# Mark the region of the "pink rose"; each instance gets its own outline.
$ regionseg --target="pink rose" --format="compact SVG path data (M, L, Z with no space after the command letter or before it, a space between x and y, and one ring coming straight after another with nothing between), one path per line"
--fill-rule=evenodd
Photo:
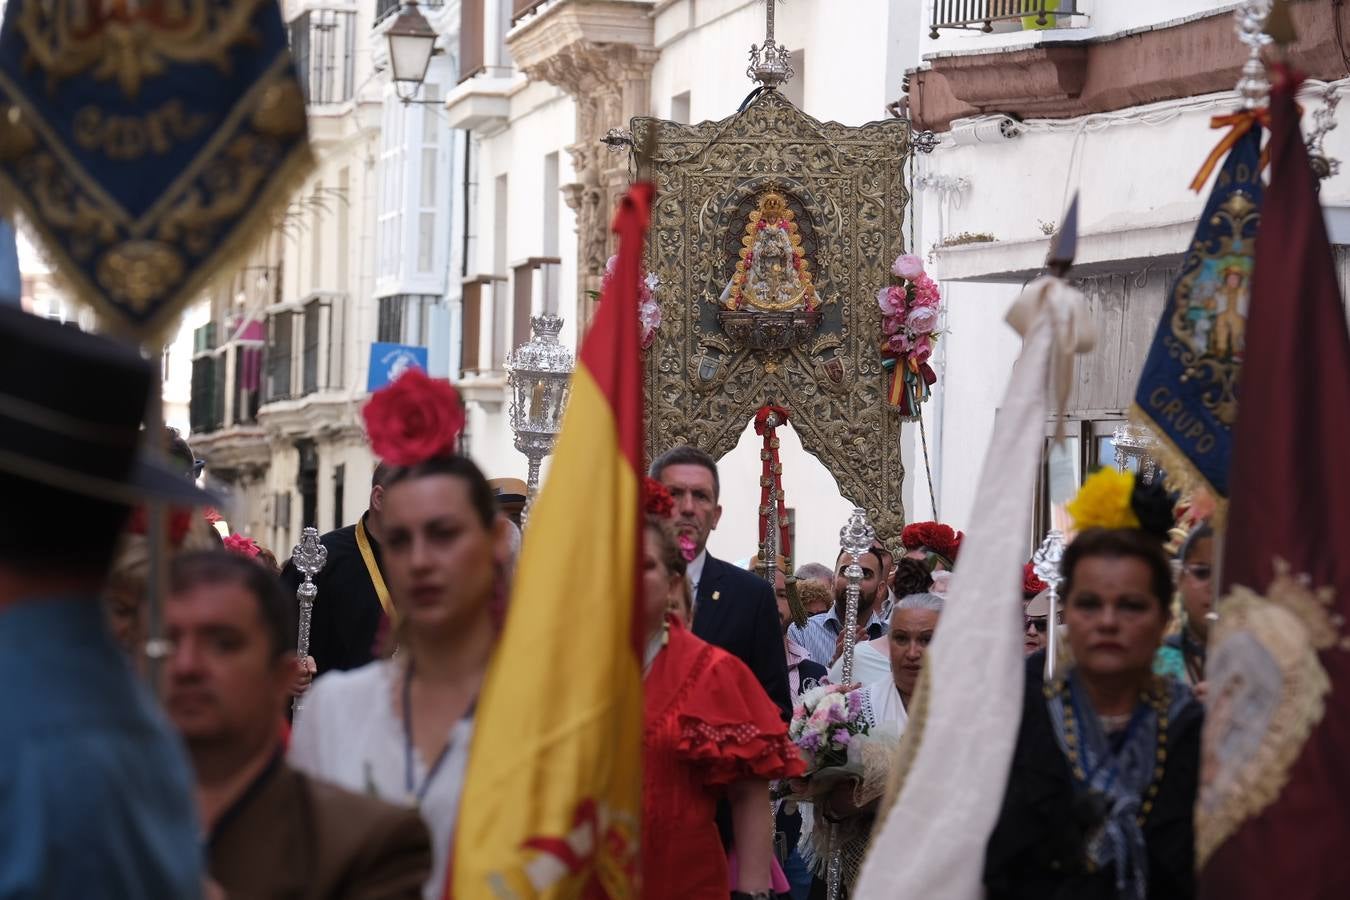
M876 297L878 307L884 315L894 315L899 311L893 306L889 287L883 287L877 293Z
M906 321L908 327L915 335L928 335L935 331L939 323L940 311L936 306L916 306L909 314Z
M910 254L898 256L890 270L895 276L909 280L913 280L924 274L923 264L920 257Z
M920 364L926 363L931 356L933 351L933 344L930 335L923 335L914 342L913 349L913 355L915 360Z
M894 335L900 332L904 325L904 316L883 316L882 327L883 333L888 336Z

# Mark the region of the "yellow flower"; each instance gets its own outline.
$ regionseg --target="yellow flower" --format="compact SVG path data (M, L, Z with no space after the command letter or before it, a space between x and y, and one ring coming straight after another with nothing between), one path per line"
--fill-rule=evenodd
M1075 530L1081 531L1090 528L1122 529L1140 527L1140 523L1131 505L1131 499L1136 480L1132 474L1109 468L1103 468L1088 477L1075 498L1065 507L1074 520Z

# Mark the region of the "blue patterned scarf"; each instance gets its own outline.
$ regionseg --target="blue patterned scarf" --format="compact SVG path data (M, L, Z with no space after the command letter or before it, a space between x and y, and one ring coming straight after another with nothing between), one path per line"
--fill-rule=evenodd
M1148 860L1144 836L1139 820L1142 805L1153 779L1156 764L1160 721L1154 703L1139 703L1123 733L1108 734L1102 726L1075 671L1067 673L1068 698L1058 690L1046 702L1059 747L1067 760L1072 760L1066 735L1066 705L1071 709L1075 730L1079 771L1072 772L1076 794L1096 794L1105 805L1105 818L1087 842L1087 856L1098 869L1114 868L1117 895L1123 900L1147 900ZM1172 722L1190 697L1189 689L1170 679L1164 679L1162 703L1166 705L1168 722Z

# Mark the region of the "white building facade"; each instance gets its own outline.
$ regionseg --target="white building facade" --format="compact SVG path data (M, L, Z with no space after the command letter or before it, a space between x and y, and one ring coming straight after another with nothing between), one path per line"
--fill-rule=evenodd
M462 169L462 142L448 124L440 103L456 75L455 53L436 54L418 96L404 103L386 76L387 52L383 32L399 9L392 2L354 4L332 0L290 0L282 5L296 67L308 101L310 136L319 164L229 282L207 298L211 320L197 329L192 384L192 446L207 463L208 482L232 497L227 513L232 529L253 536L285 558L306 524L324 531L354 522L366 506L374 463L364 438L359 410L366 397L371 344L381 342L427 346L432 369L447 374L450 327L446 290L463 256L452 236L457 231L455 172ZM428 21L453 38L458 12L455 3L423 5Z
M373 461L362 438L359 411L367 392L369 347L374 341L427 347L431 372L456 381L470 409L465 447L490 477L525 477L526 459L513 448L504 365L511 350L529 338L531 316L550 311L565 318L562 340L573 348L588 319L612 243L608 220L630 177L626 152L611 152L602 139L640 114L690 122L730 117L754 86L743 74L749 45L764 40L764 0L452 0L418 5L441 36L427 81L407 105L388 82L382 33L398 6L289 0L294 52L307 85L319 167L231 286L211 299L211 324L199 330L194 375L194 440L213 478L235 489L237 526L285 554L305 524L328 528L352 522L365 507ZM1077 276L1104 337L1080 366L1066 450L1049 453L1035 503L1043 529L1091 465L1114 462L1113 434L1124 418L1170 280L1204 201L1185 187L1219 135L1208 128L1209 115L1227 110L1244 52L1232 34L1232 3L1212 0L1063 0L1043 25L1011 4L922 0L792 0L777 7L777 40L790 50L796 74L782 92L810 116L854 125L903 113L938 139L934 152L916 156L905 241L942 283L948 319L934 364L940 378L922 422L901 429L906 519L938 518L964 529L976 515L974 492L1018 341L1002 319L1021 286L1041 269L1049 240L1074 190L1082 197ZM798 562L833 561L851 504L789 428L781 431L784 490L793 513ZM739 445L721 461L724 515L710 546L723 559L745 560L756 546L760 442L747 422ZM1327 4L1295 2L1292 10L1303 38L1293 57L1319 79L1345 76ZM1334 242L1350 241L1345 175L1322 183ZM1350 132L1342 128L1325 141L1328 156L1344 157Z
M1074 193L1081 199L1077 262L1071 275L1085 294L1100 335L1096 350L1080 359L1068 409L1067 444L1047 450L1035 502L1037 531L1064 523L1063 506L1093 467L1117 463L1113 435L1123 425L1171 284L1211 186L1196 194L1187 186L1223 132L1210 130L1210 117L1237 109L1233 92L1246 51L1234 34L1233 3L1209 0L1063 1L1045 30L1029 28L1034 18L995 21L993 31L955 29L957 4L929 1L920 27L922 60L909 79L908 108L918 128L935 129L942 141L933 154L918 157L920 249L945 287L949 332L935 361L940 384L925 412L937 506L942 517L961 528L973 521L976 484L1007 375L1021 345L1002 318L1024 284L1042 270L1050 239ZM1291 6L1301 39L1292 49L1292 60L1314 78L1339 79L1349 74L1335 44L1334 12L1323 4L1296 3ZM1350 241L1345 224L1350 182L1343 174L1323 181L1321 194L1336 245ZM1342 128L1326 137L1326 155L1345 160L1350 137ZM925 517L930 509L926 488L915 492L912 516ZM1322 100L1310 96L1304 131ZM1342 273L1346 272L1344 247L1337 247Z

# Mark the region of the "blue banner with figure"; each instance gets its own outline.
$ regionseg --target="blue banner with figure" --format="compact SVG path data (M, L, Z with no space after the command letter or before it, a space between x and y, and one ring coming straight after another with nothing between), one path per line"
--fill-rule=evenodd
M24 211L32 231L80 298L93 304L122 331L141 339L168 332L184 304L197 297L220 268L252 248L284 199L311 167L305 101L294 71L277 0L10 0L0 35L0 185Z
M1219 501L1229 497L1228 470L1238 403L1238 378L1248 341L1245 326L1256 236L1263 196L1259 126L1252 126L1234 145L1220 171L1163 310L1163 315L1140 376L1131 415L1150 429L1162 445L1159 457L1171 485L1183 491L1203 486Z

